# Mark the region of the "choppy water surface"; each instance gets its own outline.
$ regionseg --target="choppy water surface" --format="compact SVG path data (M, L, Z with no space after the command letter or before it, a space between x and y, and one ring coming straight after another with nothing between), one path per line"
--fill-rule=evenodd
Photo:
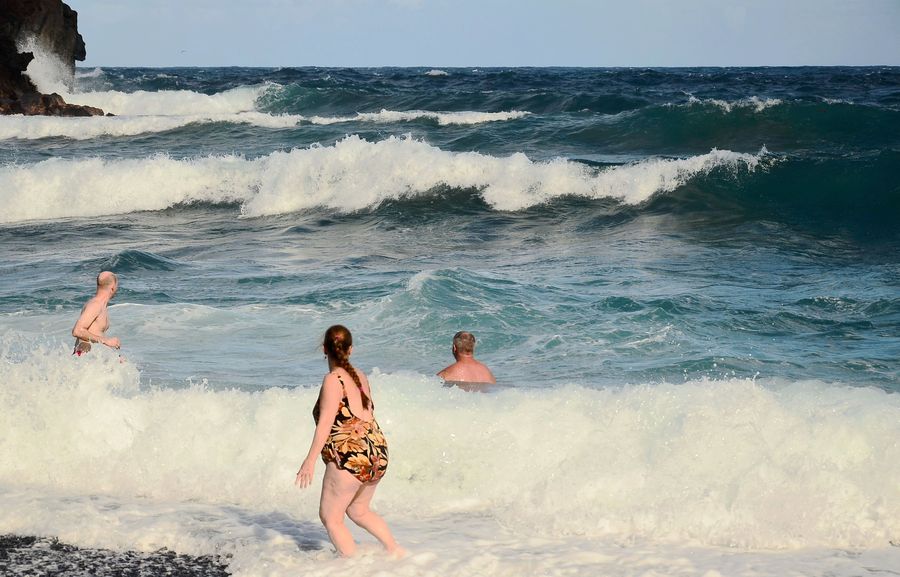
M370 374L393 460L377 504L415 554L390 570L415 575L523 575L567 568L572 575L632 574L639 566L669 574L687 558L695 573L857 575L862 568L886 575L900 560L888 541L899 539L900 290L900 69L890 68L706 69L82 69L71 100L115 113L98 119L0 117L0 407L0 533L45 534L79 546L225 556L236 574L331 574L347 567L330 559L316 516L317 495L293 490L291 478L312 434L311 408L324 368L318 342L326 326L340 321L355 332L355 363ZM69 330L101 269L117 271L122 283L109 316L127 362L106 351L73 361ZM476 332L479 355L499 376L500 386L485 396L442 388L434 373L450 362L449 337L460 328ZM353 566L364 575L385 568L373 552ZM488 547L473 558L472 539Z

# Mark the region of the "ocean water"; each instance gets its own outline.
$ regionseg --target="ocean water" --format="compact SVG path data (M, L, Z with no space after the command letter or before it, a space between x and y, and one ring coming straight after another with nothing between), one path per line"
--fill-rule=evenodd
M51 537L80 547L219 556L233 575L588 576L823 576L896 575L899 570L900 493L900 68L568 69L80 68L74 88L59 85L53 67L40 57L30 72L40 87L116 114L99 118L0 118L0 533ZM318 489L300 491L292 481L314 433L310 412L326 367L320 349L321 333L334 322L352 328L355 364L368 375L393 459L374 502L411 556L388 561L364 533L360 558L336 560L317 517ZM121 288L110 309L111 334L122 338L122 359L107 348L73 359L69 332L102 269L118 272ZM500 383L482 395L445 387L434 374L450 362L450 337L462 328L478 336L477 356L491 366Z

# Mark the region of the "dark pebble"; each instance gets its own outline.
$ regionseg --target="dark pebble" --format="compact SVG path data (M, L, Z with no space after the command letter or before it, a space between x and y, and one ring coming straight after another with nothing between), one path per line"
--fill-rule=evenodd
M0 574L4 577L22 576L35 577L220 577L229 576L226 562L222 557L208 556L192 556L179 554L163 549L150 553L131 551L120 552L103 549L84 549L60 542L54 538L12 535L0 535Z

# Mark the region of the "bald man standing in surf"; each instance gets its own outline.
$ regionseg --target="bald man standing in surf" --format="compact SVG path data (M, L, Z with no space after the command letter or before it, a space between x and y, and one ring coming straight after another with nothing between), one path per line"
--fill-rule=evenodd
M96 342L115 349L120 349L120 340L116 337L106 337L105 334L109 327L109 322L107 308L109 302L117 292L118 284L117 276L109 271L103 271L98 275L96 294L84 305L72 331L72 335L76 338L73 354L79 357L91 350L91 344Z

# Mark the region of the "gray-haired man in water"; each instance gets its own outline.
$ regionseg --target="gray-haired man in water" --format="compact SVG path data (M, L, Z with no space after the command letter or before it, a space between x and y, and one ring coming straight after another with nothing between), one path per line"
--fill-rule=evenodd
M98 275L96 294L83 306L81 313L72 330L72 335L76 338L73 354L80 356L91 350L91 343L96 342L115 349L120 349L120 340L116 337L106 337L105 334L109 327L107 308L109 302L117 292L118 282L116 275L109 271L103 271Z
M464 331L460 331L454 335L453 340L452 353L456 362L437 373L445 382L458 385L462 388L470 389L472 385L496 384L494 376L488 367L474 358L474 352L476 340L474 334Z

